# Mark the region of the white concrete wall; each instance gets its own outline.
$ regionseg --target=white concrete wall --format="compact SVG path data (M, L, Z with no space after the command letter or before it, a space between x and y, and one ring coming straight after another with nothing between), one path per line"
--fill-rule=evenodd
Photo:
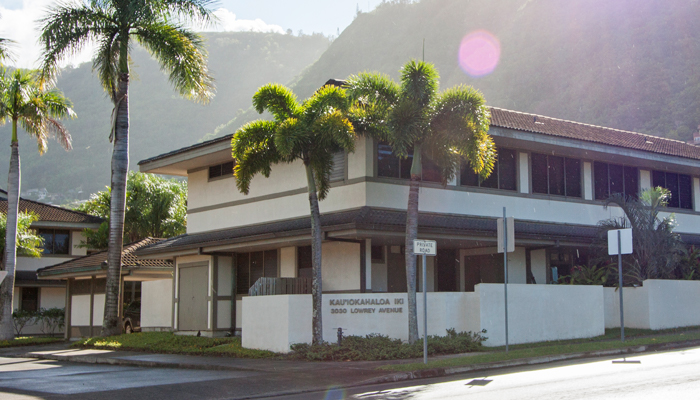
M172 279L162 279L164 280L146 281L142 282L141 307L141 319L140 323L142 328L170 328L172 325Z
M327 242L322 244L322 281L324 291L351 290L360 290L360 245L356 243L336 242Z
M531 270L537 284L547 284L547 270L546 250L544 249L539 250L531 251L530 257L531 265Z
M653 330L700 325L700 309L698 299L700 299L700 281L668 280L645 280L642 287L635 288L623 287L624 322L626 327ZM606 328L616 328L620 327L619 304L619 293L613 288L605 288L605 310Z
M650 329L649 310L649 297L647 287L623 287L623 299L625 323L625 327L644 329ZM619 291L611 287L604 288L605 316L605 324L606 328L620 328L619 298Z
M646 170L640 169L639 171L640 175L640 179L639 183L640 187L640 191L643 191L651 188L652 186L651 172L650 170Z
M649 314L651 329L663 329L690 326L700 326L700 281L670 280L647 280L642 284L649 290Z
M90 294L87 295L76 295L72 296L71 305L71 326L90 326Z
M352 153L348 153L348 163L347 167L348 171L348 179L360 178L366 176L373 176L373 145L372 138L367 137L357 139L355 146L355 151Z
M242 344L244 348L261 349L284 353L290 352L290 345L296 343L310 343L312 338L311 330L312 318L312 306L311 295L278 295L274 296L252 296L243 298L243 317Z
M16 267L18 271L35 271L40 268L50 266L68 261L76 257L72 256L65 255L63 256L44 256L40 258L36 258L20 256L17 257L17 262Z
M297 260L296 247L285 247L280 249L280 277L290 277L292 278L297 276Z
M592 166L591 162L583 162L583 199L588 200L593 200L593 187L592 170Z
M39 289L39 307L47 309L52 308L64 308L65 304L66 288L43 287Z
M101 326L103 322L104 316L105 298L105 294L94 294L94 303L93 326ZM72 325L78 325L73 323L72 323Z
M509 343L513 344L592 337L603 335L605 327L603 288L599 286L557 285L526 285L508 284ZM473 292L479 296L479 309L481 328L486 330L488 339L484 344L488 346L500 346L505 344L505 313L504 284L478 284Z
M87 248L79 246L86 240L82 231L71 231L71 241L72 245L71 254L73 256L82 256L87 255Z
M519 164L518 168L519 176L519 193L530 193L530 180L529 155L528 153L520 152L518 153L519 159Z

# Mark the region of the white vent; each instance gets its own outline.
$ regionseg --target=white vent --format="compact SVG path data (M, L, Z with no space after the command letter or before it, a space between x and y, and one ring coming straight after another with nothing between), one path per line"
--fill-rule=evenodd
M330 182L340 181L344 180L345 176L345 151L341 151L333 154L333 168L330 174Z

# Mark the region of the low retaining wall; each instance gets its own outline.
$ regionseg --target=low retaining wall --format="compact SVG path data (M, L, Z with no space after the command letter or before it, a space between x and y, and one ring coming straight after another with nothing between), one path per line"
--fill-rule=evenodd
M623 298L625 325L627 327L653 330L700 325L700 281L670 280L645 280L642 287L633 288L623 287ZM612 288L604 288L605 294L605 328L620 328L619 301L619 292Z
M604 334L603 287L590 286L509 284L509 342L513 344L552 340L591 337ZM362 336L375 333L403 340L408 340L407 294L403 293L374 293L370 294L327 294L323 296L323 336L325 341L336 342L338 327L342 328L345 335ZM310 295L245 296L242 309L242 343L245 348L265 349L278 352L288 352L290 344L311 342L312 304ZM487 347L505 344L503 284L479 284L474 293L428 293L428 334L444 336L447 329L477 332L486 329ZM419 334L423 336L422 321L423 309L422 294L418 293Z

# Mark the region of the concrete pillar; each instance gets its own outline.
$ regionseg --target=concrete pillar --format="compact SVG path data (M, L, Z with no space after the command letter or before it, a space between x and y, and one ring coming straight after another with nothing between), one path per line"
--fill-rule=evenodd
M645 190L651 189L652 187L651 172L648 170L639 170L640 176L639 184L640 186L640 193Z
M365 239L364 253L365 265L365 292L372 292L372 269L371 246L371 239Z
M584 200L593 200L593 194L594 192L592 174L592 163L584 161L583 164L583 192Z
M520 152L518 153L519 163L519 193L530 193L530 182L529 171L530 173L529 164L529 153Z
M700 211L700 178L696 177L693 177L693 194L694 210L696 211Z
M285 247L280 249L280 277L291 278L297 277L297 258L296 247Z

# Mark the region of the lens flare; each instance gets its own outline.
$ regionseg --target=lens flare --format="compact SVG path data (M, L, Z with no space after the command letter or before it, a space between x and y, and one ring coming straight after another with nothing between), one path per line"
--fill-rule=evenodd
M327 389L325 396L324 395L324 400L344 400L347 398L347 394L345 390L344 389L336 388L332 388L328 390Z
M498 64L500 57L500 42L494 35L484 30L480 30L469 33L462 39L459 50L459 63L461 68L468 74L474 77L483 76L492 73Z

